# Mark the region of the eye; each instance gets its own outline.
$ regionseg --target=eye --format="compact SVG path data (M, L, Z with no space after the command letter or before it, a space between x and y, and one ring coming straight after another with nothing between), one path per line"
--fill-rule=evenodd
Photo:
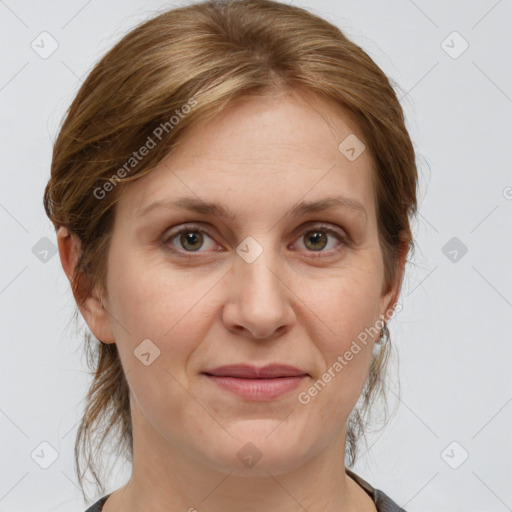
M307 252L320 253L318 256L323 256L323 253L330 253L332 249L333 251L340 250L339 243L332 245L330 249L324 250L329 244L329 239L335 237L342 246L348 244L348 241L342 233L330 227L322 225L318 225L308 229L299 239L300 241L304 240L303 246L306 248ZM312 256L317 257L317 254Z
M205 238L212 240L211 248L217 248L219 247L205 231L198 226L190 225L172 233L164 240L164 244L171 244L171 250L179 252L198 252L200 248L204 245Z
M221 249L222 247L213 240L200 226L194 225L188 225L172 232L164 239L163 243L172 251L188 257L195 257L188 254L196 252L205 252L200 250L204 245L206 240L210 240L210 249ZM307 253L320 253L318 254L312 254L313 257L320 257L327 253L340 250L340 246L348 245L348 238L341 232L326 225L318 225L309 228L307 231L302 230L303 234L299 237L299 241L305 240L304 246ZM336 238L339 243L327 250L323 250L330 244L330 238Z

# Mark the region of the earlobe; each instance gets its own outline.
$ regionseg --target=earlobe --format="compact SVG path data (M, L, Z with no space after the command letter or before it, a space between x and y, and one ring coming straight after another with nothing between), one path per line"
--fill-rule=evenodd
M112 331L110 321L110 316L96 288L91 295L86 299L83 305L78 304L81 313L89 328L95 337L105 343L114 343L115 341ZM63 269L71 285L72 283L74 270L79 258L81 247L79 238L71 233L66 227L61 226L57 233L57 239L60 258Z

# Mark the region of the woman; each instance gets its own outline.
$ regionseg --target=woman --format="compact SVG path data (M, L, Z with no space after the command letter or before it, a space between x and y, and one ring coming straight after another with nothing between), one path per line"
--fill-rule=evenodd
M131 31L92 70L71 106L54 147L51 178L45 190L45 208L56 229L60 257L80 311L97 342L86 336L94 376L75 446L78 480L83 485L79 453L89 450L93 434L102 433L97 452L113 430L133 465L130 481L91 506L87 512L198 511L402 511L394 501L350 470L356 459L358 443L364 437L365 415L381 391L390 341L386 322L395 312L408 253L414 246L408 218L416 212L417 172L413 147L406 129L401 107L388 79L363 50L345 38L338 28L302 9L268 0L203 2L165 12ZM91 452L86 465L105 494Z

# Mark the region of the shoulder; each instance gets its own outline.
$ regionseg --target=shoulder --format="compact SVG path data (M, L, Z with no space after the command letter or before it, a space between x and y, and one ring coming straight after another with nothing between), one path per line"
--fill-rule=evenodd
M111 494L108 494L99 499L99 500L89 507L85 512L101 512L103 506L105 502L110 495Z
M369 483L359 476L352 471L346 468L346 473L360 485L370 496L374 502L378 512L407 512L402 508L390 498L382 491L373 487Z

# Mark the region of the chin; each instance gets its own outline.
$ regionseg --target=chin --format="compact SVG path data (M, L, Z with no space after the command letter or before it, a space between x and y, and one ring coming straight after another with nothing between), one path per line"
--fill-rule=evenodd
M309 458L314 447L308 447L303 435L293 439L288 430L279 431L278 422L268 420L264 421L260 429L256 428L253 420L251 429L244 428L242 432L232 428L228 429L232 436L227 443L212 442L212 449L208 453L202 452L209 459L208 463L223 473L230 473L237 476L255 476L268 477L269 473L275 475L286 473L298 467Z

